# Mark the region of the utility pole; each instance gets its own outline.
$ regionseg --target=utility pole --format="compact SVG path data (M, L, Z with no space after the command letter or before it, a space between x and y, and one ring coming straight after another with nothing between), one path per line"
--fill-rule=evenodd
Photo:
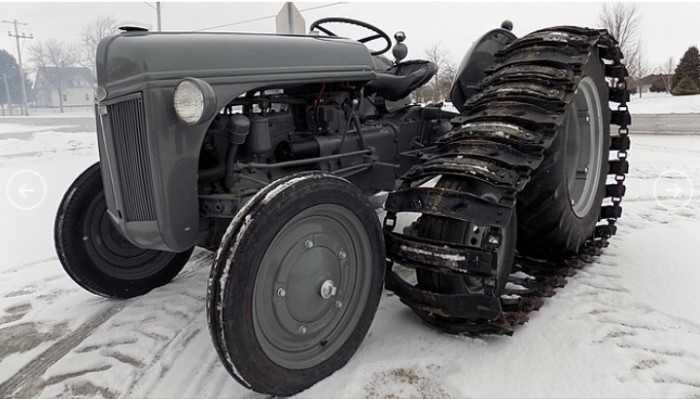
M6 102L8 106L9 115L12 116L12 102L11 100L9 86L6 73L3 73L3 78L6 96ZM3 116L4 114L4 107L3 109Z
M157 29L160 33L161 29L161 2L156 2L157 23Z
M148 2L145 2L146 5L150 7L156 11L157 19L157 31L161 31L162 26L161 19L161 2L155 2L155 6L154 6Z
M18 60L20 76L20 83L22 98L22 114L26 116L28 115L27 100L25 84L25 77L23 67L21 52L20 39L34 39L32 34L27 35L24 33L20 34L19 32L18 25L29 25L26 23L21 23L14 19L13 21L3 20L2 22L14 25L14 36L11 31L8 31L8 35L11 37L15 37L16 41Z

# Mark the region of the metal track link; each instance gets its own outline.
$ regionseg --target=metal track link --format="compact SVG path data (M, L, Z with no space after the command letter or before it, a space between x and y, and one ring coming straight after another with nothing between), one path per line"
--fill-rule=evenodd
M622 54L616 41L607 31L563 26L540 30L514 41L504 50L496 54L496 62L479 85L479 91L467 101L464 113L452 120L453 129L437 140L437 145L423 154L422 163L404 174L399 190L389 195L385 207L387 212L384 224L388 258L386 285L423 319L448 333L469 335L498 334L511 335L516 327L528 321L528 315L542 306L545 298L553 296L579 269L592 262L616 231L615 223L621 215L625 176L628 170L627 153L630 146L628 126L631 120L626 103L629 99L626 81L627 71L621 62ZM611 149L617 158L609 163L609 174L614 176L614 183L606 185L607 204L601 208L599 225L577 255L558 263L539 261L517 256L504 293L499 297L494 296L495 268L502 232L516 204L516 199L543 160L543 155L555 138L582 74L585 65L590 56L598 56L603 65L609 88L609 100L618 104L611 112L611 124L619 125L618 134L611 137ZM399 212L418 212L422 214L470 222L481 227L482 234L467 244L418 237L412 226L401 232L393 232ZM452 295L429 291L406 282L393 270L394 261L409 268L474 276L483 280L483 294ZM445 175L461 179L498 195L488 196L436 187L428 189L422 185L427 179Z

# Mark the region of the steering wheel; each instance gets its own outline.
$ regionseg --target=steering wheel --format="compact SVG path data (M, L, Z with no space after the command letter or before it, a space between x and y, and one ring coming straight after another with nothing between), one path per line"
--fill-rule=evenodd
M384 39L386 45L382 50L372 51L369 53L374 56L382 54L388 51L391 47L392 42L389 36L385 32L374 26L368 23L361 21L348 18L338 17L330 17L328 18L323 18L315 21L310 25L309 30L312 31L316 29L328 35L328 36L337 37L338 35L321 25L331 23L345 23L362 27L374 32L374 34L360 39L356 41L364 44L379 39Z

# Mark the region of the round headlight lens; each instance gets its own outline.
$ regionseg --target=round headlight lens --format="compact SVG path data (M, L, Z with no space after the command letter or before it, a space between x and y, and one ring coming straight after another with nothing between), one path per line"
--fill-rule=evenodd
M104 87L100 86L98 86L96 90L95 96L98 101L103 101L106 99L107 95L106 89Z
M179 119L186 124L193 125L201 121L205 110L205 97L203 92L195 81L186 79L179 82L176 87L174 93L173 102L175 111Z

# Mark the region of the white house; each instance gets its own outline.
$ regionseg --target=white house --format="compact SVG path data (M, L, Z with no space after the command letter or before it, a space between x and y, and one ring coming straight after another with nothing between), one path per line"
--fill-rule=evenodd
M40 67L37 71L34 87L36 98L36 106L41 107L81 107L92 106L94 102L94 95L96 84L96 80L89 68L83 67Z

